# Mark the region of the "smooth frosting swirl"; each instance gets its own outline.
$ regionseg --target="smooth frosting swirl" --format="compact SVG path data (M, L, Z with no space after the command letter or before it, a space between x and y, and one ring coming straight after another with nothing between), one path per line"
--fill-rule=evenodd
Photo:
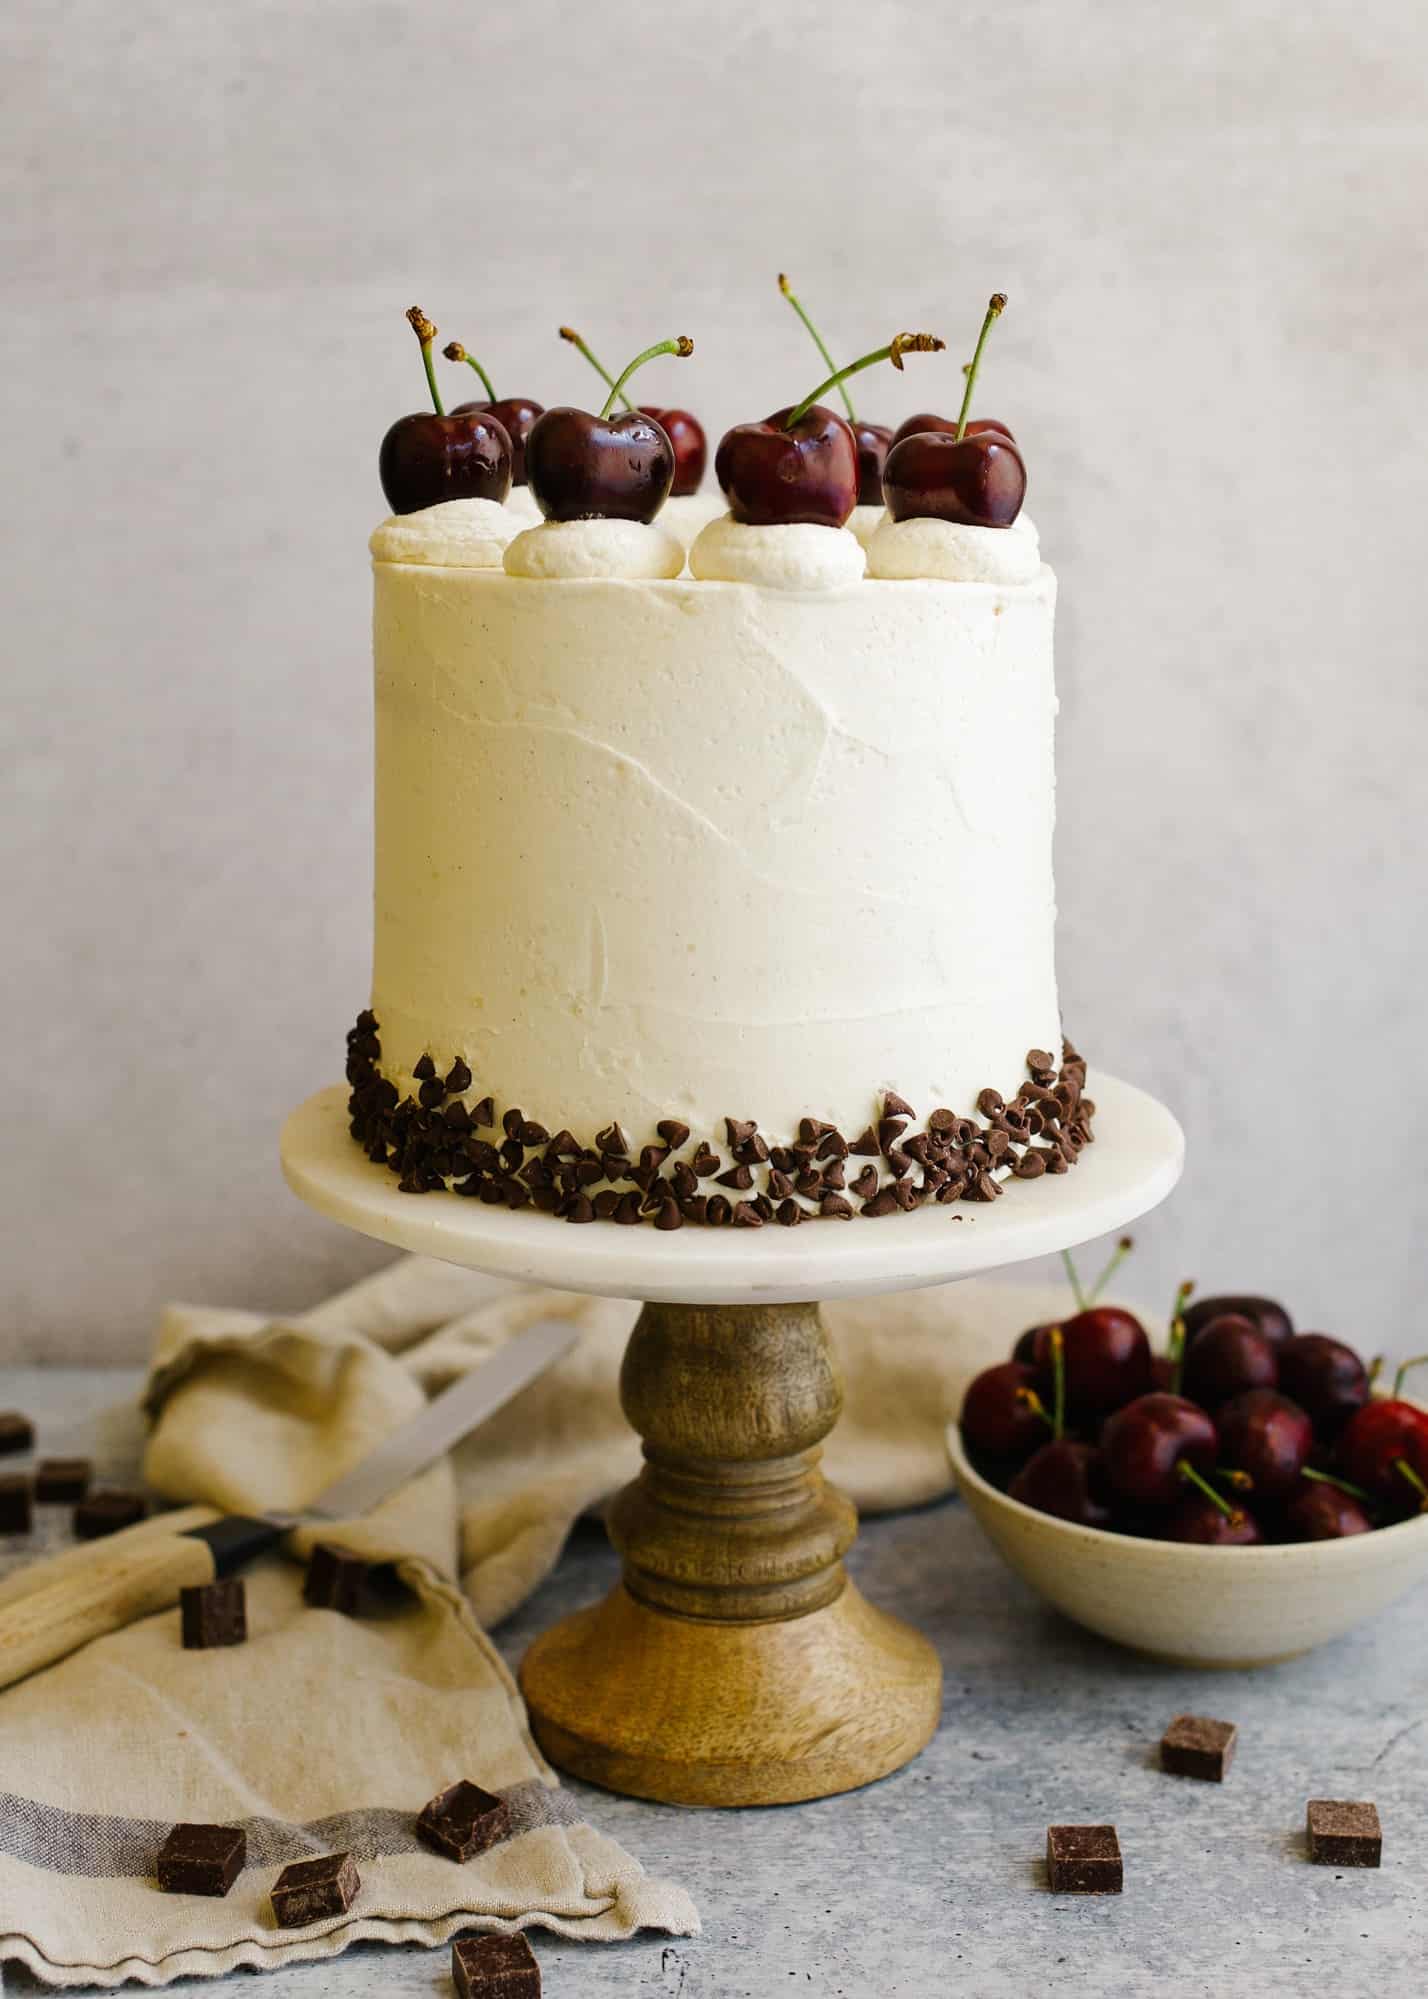
M544 521L517 534L505 550L504 565L507 576L546 580L605 579L640 581L673 578L684 568L684 543L662 526L612 518L594 518L565 522Z
M737 522L728 513L705 525L688 551L691 575L699 579L750 583L773 589L800 590L828 590L859 582L865 573L866 559L856 536L848 530L805 523L754 525Z
M506 506L490 500L461 497L402 515L395 515L382 522L369 539L369 549L374 561L461 568L500 569L505 547L520 529L521 519Z
M1034 527L1018 523L1009 528L984 528L922 516L897 521L888 517L877 527L868 544L868 574L880 580L929 580L1017 585L1035 579L1040 568L1039 542Z

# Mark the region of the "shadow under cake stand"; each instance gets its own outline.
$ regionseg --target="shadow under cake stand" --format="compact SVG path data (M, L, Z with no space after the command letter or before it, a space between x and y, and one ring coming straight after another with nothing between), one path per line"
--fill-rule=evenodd
M555 1766L610 1789L666 1802L710 1806L766 1805L829 1795L881 1778L910 1760L932 1736L941 1710L941 1665L926 1639L866 1601L841 1566L857 1532L854 1506L820 1474L820 1446L841 1413L841 1388L816 1302L936 1285L1073 1246L1122 1227L1167 1197L1182 1172L1184 1140L1174 1116L1142 1091L1099 1072L1086 1085L1097 1104L1096 1138L1068 1174L1015 1183L997 1203L931 1207L884 1218L752 1231L575 1226L533 1210L509 1211L442 1193L410 1197L350 1137L345 1086L320 1091L291 1114L282 1136L283 1170L294 1193L329 1218L409 1251L543 1286L643 1300L620 1373L622 1408L644 1443L645 1469L612 1503L606 1524L623 1561L623 1580L604 1601L559 1622L528 1649L519 1674L537 1741Z

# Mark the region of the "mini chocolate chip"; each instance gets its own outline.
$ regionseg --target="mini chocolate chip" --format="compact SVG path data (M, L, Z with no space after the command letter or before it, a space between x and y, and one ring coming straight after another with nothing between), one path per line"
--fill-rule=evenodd
M822 1172L822 1183L824 1188L833 1191L841 1191L846 1185L845 1169L841 1160L833 1159Z
M886 1188L881 1190L865 1203L861 1211L863 1215L875 1218L892 1214L897 1211L898 1205L896 1198L891 1188Z
M1037 1048L1033 1048L1027 1052L1026 1061L1027 1068L1032 1071L1054 1069L1052 1057L1048 1052Z
M716 1184L738 1190L746 1190L753 1185L753 1174L748 1166L739 1164L721 1173L716 1176Z
M489 1128L495 1123L494 1103L492 1097L486 1096L481 1099L471 1112L472 1124L479 1128Z
M903 1098L895 1092L889 1092L884 1095L883 1117L903 1117L909 1119L915 1118L916 1114L912 1106Z
M817 1147L818 1141L834 1128L825 1122L811 1117L804 1117L799 1123L799 1139L805 1145Z
M823 1184L823 1177L820 1171L808 1165L796 1177L795 1186L798 1192L811 1195L821 1192Z
M733 1211L732 1205L723 1194L709 1197L706 1212L706 1220L710 1226L723 1226L730 1221Z
M642 1148L640 1155L640 1167L649 1173L657 1170L668 1157L669 1148L663 1145L650 1144Z
M887 1162L895 1178L900 1179L911 1171L913 1162L908 1155L897 1146L893 1146L887 1151Z
M1034 1148L1028 1150L1022 1157L1018 1159L1013 1170L1016 1177L1030 1179L1042 1176L1046 1170L1045 1160L1041 1153Z
M794 1183L787 1173L775 1167L771 1167L768 1177L769 1192L778 1200L783 1200L792 1196L794 1189Z
M877 1157L881 1150L877 1135L872 1126L868 1126L849 1147L850 1153L862 1157Z
M842 1219L852 1218L855 1210L843 1194L829 1193L824 1195L820 1203L820 1212L823 1216Z
M708 1198L702 1195L695 1195L682 1204L682 1211L689 1222L702 1226L706 1221Z
M878 1124L878 1139L880 1149L885 1153L897 1143L907 1126L907 1119L895 1117L884 1117Z
M445 1079L445 1086L448 1094L461 1094L472 1086L472 1072L464 1059L458 1056L453 1063Z
M595 1143L601 1153L628 1155L631 1150L631 1141L618 1121L613 1121L597 1134Z
M677 1203L672 1197L666 1196L661 1202L655 1216L654 1225L656 1229L664 1231L674 1230L682 1227L684 1219Z
M741 1144L753 1135L757 1127L753 1120L741 1120L726 1116L725 1121L727 1142L731 1148Z
M470 1115L464 1103L458 1099L447 1105L442 1113L443 1121L448 1130L460 1133L469 1131L471 1124Z
M370 1009L363 1009L358 1015L356 1024L357 1030L361 1033L368 1034L377 1032L379 1024L374 1012Z
M896 1181L892 1189L897 1204L905 1213L914 1210L920 1203L922 1196L921 1189L909 1179Z
M786 1174L791 1172L796 1163L793 1152L786 1146L777 1146L771 1149L770 1158L772 1166L777 1170Z
M638 1225L640 1218L640 1205L639 1196L633 1193L627 1193L620 1199L615 1211L613 1219L617 1224L628 1226Z
M1005 1107L1005 1101L999 1092L993 1088L983 1088L977 1098L977 1108L985 1116L992 1116L1002 1111Z
M803 1212L797 1201L790 1197L782 1201L777 1208L777 1221L784 1226L795 1226L803 1220Z
M933 1110L927 1121L929 1130L940 1134L954 1132L958 1122L956 1115L949 1109L944 1107Z
M819 1143L816 1156L821 1159L846 1158L849 1150L846 1140L835 1128L828 1128Z
M594 1195L594 1210L598 1219L609 1219L613 1217L622 1197L615 1189L605 1189Z
M442 1102L444 1094L443 1084L438 1080L428 1080L421 1083L418 1094L418 1099L423 1108L433 1108Z
M879 1177L875 1167L870 1164L863 1168L851 1183L851 1191L865 1201L874 1197L879 1189Z
M581 1149L574 1136L568 1128L563 1128L548 1142L547 1157L566 1158L579 1156Z
M733 1213L733 1224L737 1227L763 1227L763 1221L754 1204L746 1201L736 1204Z
M690 1136L690 1126L677 1120L668 1119L658 1122L656 1130L671 1151L678 1151L686 1144Z
M593 1222L595 1218L595 1209L588 1196L582 1194L575 1196L566 1212L565 1219L576 1224Z
M769 1148L759 1133L754 1132L732 1149L736 1160L749 1165L761 1164L769 1159Z
M720 1167L719 1156L705 1144L700 1144L691 1163L693 1172L702 1179L718 1172Z
M671 1178L676 1194L682 1199L686 1200L694 1196L698 1187L698 1179L693 1169L687 1162L678 1161L673 1169Z
M753 1206L763 1221L767 1223L773 1220L775 1216L775 1206L766 1193L758 1193L753 1200Z
M531 1120L523 1120L515 1134L526 1148L542 1146L548 1144L550 1133L541 1123Z
M419 1081L431 1081L437 1076L434 1061L429 1053L423 1053L414 1064L412 1074Z

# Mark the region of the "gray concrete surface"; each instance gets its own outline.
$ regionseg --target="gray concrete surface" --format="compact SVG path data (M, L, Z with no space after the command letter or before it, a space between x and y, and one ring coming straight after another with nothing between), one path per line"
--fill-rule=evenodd
M1207 0L1190 11L1129 0L788 0L774 9L701 1L244 0L186 9L169 0L11 0L0 22L0 181L8 284L0 311L0 413L10 466L0 507L5 686L0 734L0 958L7 1047L0 1354L138 1357L158 1302L174 1294L282 1308L308 1302L377 1255L292 1203L273 1165L283 1111L338 1069L342 1034L365 996L369 927L368 530L379 515L377 440L424 392L403 309L415 299L488 361L500 388L583 400L591 382L555 327L576 321L610 359L687 329L698 356L647 375L648 393L688 399L715 432L814 386L811 352L773 284L788 269L844 354L910 325L945 332L953 354L862 389L869 415L947 403L989 290L1012 295L987 360L985 403L1024 439L1044 546L1061 575L1061 958L1068 1025L1093 1056L1167 1098L1187 1123L1191 1164L1181 1196L1145 1230L1147 1296L1183 1274L1293 1294L1305 1316L1375 1348L1417 1309L1428 1178L1410 1133L1422 1108L1424 568L1421 447L1428 14L1394 0Z
M868 1595L921 1627L939 1647L947 1677L944 1723L929 1749L903 1772L858 1794L780 1810L709 1814L657 1807L576 1786L591 1820L696 1896L705 1927L699 1940L640 1939L623 1946L573 1946L535 1935L549 1999L647 1994L654 1999L751 1999L806 1991L818 1999L927 1999L943 1993L1017 1999L1048 1990L1103 1999L1202 1999L1207 1992L1357 1999L1413 1987L1428 1939L1428 1711L1421 1594L1321 1654L1255 1674L1178 1672L1119 1651L1057 1619L1011 1578L954 1502L867 1526L852 1564ZM263 1975L261 1989L279 1999L405 1999L449 1992L445 1953L359 1947L332 1963ZM1048 1894L1042 1863L1048 1821L1114 1821L1126 1860L1123 1897L1082 1901ZM1384 1866L1376 1873L1310 1867L1301 1837L1306 1800L1322 1796L1374 1799L1384 1821ZM45 1418L48 1443L84 1442L92 1414L128 1385L123 1376L0 1373L0 1407L18 1402ZM1153 1754L1164 1723L1185 1709L1237 1721L1242 1737L1229 1780L1220 1788L1161 1776ZM606 1588L615 1563L593 1527L577 1536L554 1577L499 1635L513 1663L536 1631ZM123 1428L106 1426L108 1464L122 1468ZM43 1989L10 1966L0 1989L18 1993Z

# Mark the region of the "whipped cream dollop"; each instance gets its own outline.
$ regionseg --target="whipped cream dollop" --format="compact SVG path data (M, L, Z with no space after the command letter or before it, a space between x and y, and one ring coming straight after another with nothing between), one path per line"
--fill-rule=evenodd
M924 517L896 521L887 516L870 538L867 551L868 573L881 580L930 580L1000 584L1032 582L1040 570L1039 540L1031 523L1022 524L1022 517L1009 528L986 528Z
M711 521L727 512L727 502L717 486L711 483L707 489L689 495L673 495L668 499L658 515L658 525L677 535L688 548L703 528Z
M811 591L832 589L858 582L865 574L866 558L856 536L848 530L805 523L754 525L738 522L727 513L703 527L689 551L690 573L698 579L751 583L768 588Z
M660 525L606 518L595 518L564 522L544 521L517 534L505 550L504 565L507 576L547 580L558 579L656 580L677 577L685 565L684 541Z
M528 485L517 485L513 484L506 503L509 510L518 517L522 525L538 521L544 518Z
M886 510L882 505L857 504L845 525L854 535L866 551L874 533L887 517Z
M464 498L447 501L406 514L389 517L373 532L368 545L374 561L478 569L500 569L506 546L521 528L521 519L508 506L484 499Z

